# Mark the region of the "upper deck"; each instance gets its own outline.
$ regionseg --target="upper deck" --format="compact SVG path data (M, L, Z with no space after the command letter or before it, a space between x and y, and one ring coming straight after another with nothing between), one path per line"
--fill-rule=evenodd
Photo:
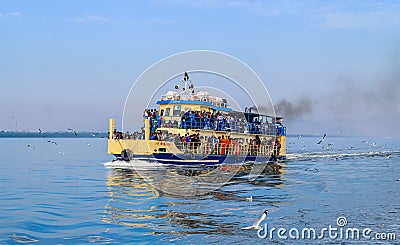
M157 103L159 109L146 110L143 117L151 119L150 125L153 132L158 129L173 129L198 130L207 130L221 132L225 132L245 134L255 134L273 136L286 136L286 128L282 124L282 118L278 118L271 116L252 112L246 108L244 112L233 111L229 106L226 99L219 97L209 95L208 92L201 91L196 94L193 92L180 95L176 92L170 91L165 95L161 96L161 99Z

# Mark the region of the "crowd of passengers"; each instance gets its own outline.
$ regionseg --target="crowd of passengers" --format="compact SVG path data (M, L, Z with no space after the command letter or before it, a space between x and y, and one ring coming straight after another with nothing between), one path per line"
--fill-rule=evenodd
M251 155L257 155L260 153L260 149L264 147L274 147L275 151L274 155L278 155L282 144L277 140L273 141L264 139L263 140L257 135L252 139L232 138L229 136L222 135L217 137L213 135L209 137L200 135L199 133L190 135L188 134L183 135L170 133L164 131L160 132L159 131L150 133L150 140L155 140L159 141L172 142L180 149L186 153L189 152L194 152L202 154L206 153L221 154L241 154L244 152ZM113 139L145 139L145 133L143 127L141 132L134 132L132 135L128 132L124 133L114 130ZM265 151L264 154L268 154Z
M258 121L258 117L254 119L254 122L250 123L244 118L233 117L229 115L218 112L196 111L190 110L185 112L181 112L180 116L181 120L180 121L174 120L170 120L166 119L162 116L160 116L158 111L154 109L151 110L147 109L144 113L143 118L150 118L150 124L153 131L159 127L173 128L194 129L205 129L221 131L232 131L244 133L265 134L268 132L269 126L269 122L262 122Z

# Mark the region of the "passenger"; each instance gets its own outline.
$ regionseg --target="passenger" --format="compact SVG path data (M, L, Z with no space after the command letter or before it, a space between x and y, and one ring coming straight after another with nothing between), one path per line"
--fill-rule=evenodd
M188 151L188 148L190 144L190 138L188 134L185 134L184 139L183 143L184 141L185 153Z
M199 154L205 154L207 152L207 148L205 143L206 141L204 136L200 136L199 141L200 150Z
M226 154L227 140L224 136L223 134L222 137L220 141L221 147L221 153L222 155Z
M274 154L275 156L279 156L280 154L281 144L279 140L277 138L275 141Z
M217 154L221 154L221 136L218 136L217 141Z
M178 149L182 149L183 144L182 142L182 138L178 132L178 135L175 135L174 142Z
M229 135L226 139L226 144L227 150L226 154L232 154L233 143L231 138L230 137Z
M255 149L257 156L259 153L259 149L261 144L261 140L259 136L257 134L254 141L255 143Z

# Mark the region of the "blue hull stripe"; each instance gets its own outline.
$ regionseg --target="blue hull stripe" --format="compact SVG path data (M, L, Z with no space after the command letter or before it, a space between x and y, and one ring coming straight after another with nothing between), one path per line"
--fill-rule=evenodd
M151 155L134 155L133 160L156 161L163 164L188 165L215 165L224 163L225 164L232 164L246 162L267 162L275 159L269 156L246 156L224 155L210 155L206 156L199 154L188 154L176 155L168 153L155 154ZM122 156L119 154L114 154L118 159ZM285 159L284 157L280 157L277 159Z

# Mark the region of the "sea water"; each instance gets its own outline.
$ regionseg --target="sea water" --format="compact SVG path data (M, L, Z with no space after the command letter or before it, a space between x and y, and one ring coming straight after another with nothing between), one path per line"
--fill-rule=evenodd
M161 192L143 180L137 172L125 166L123 162L111 162L113 157L106 154L107 140L98 138L52 138L0 138L0 157L1 161L0 176L0 243L13 244L23 243L54 244L158 244L169 243L200 244L214 243L233 244L262 244L271 242L280 244L351 243L400 243L400 139L385 138L327 137L325 142L317 144L321 137L288 137L288 161L279 163L280 169L266 171L252 182L244 174L233 178L220 188L204 195L188 197L176 196ZM253 224L266 208L270 212L260 224L262 231L240 229ZM346 235L347 228L358 229L360 237ZM143 165L151 171L157 176L157 164ZM316 231L316 236L306 234L312 229ZM361 232L370 233L365 237Z

